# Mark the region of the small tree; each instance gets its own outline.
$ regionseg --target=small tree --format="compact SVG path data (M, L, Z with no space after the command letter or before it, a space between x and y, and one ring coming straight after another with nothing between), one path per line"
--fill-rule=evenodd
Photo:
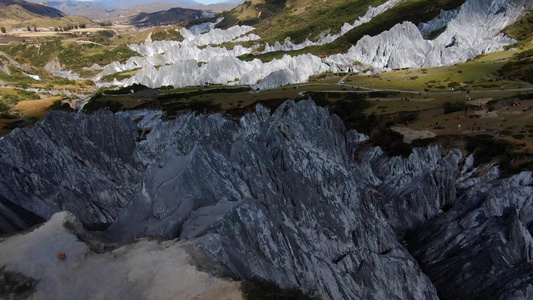
M0 27L0 31L3 33L6 33L6 31L5 27Z
M34 31L37 32L38 31L36 26L34 26Z
M31 31L31 28L28 24L27 29L27 31Z
M81 24L80 23L79 28L83 28L82 29L86 28L86 24Z

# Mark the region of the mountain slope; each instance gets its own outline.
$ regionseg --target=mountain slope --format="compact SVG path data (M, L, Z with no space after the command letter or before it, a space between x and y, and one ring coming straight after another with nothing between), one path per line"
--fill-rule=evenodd
M36 3L32 3L22 0L5 0L0 3L0 19L24 20L28 20L34 18L39 17L60 18L65 16L62 12L50 6L40 4Z
M98 4L121 9L126 9L141 5L149 5L158 2L165 2L174 5L185 6L189 6L199 5L199 3L192 0L110 0L112 1L106 0L101 1L97 1Z
M306 82L310 76L326 72L345 72L352 67L360 71L389 71L394 69L442 66L466 61L484 53L499 51L516 41L501 32L506 27L522 17L533 6L533 2L524 0L497 1L467 0L457 9L440 11L426 2L389 0L377 7L367 9L364 14L351 23L343 25L339 34L323 34L316 43L308 40L299 45L288 40L278 41L271 46L263 37L257 35L258 29L250 26L234 26L224 31L218 28L212 29L212 24L197 26L191 31L182 28L182 36L186 38L181 42L169 42L135 47L143 57L133 59L125 64L113 64L104 70L105 75L146 66L134 76L121 82L121 86L139 83L152 87L171 85L179 87L209 83L224 84L232 82L244 85L251 85L256 89L266 89L288 84ZM374 31L376 19L404 20L404 16L420 23L416 24L410 21L394 24L392 28L380 32ZM435 18L423 23L426 18L412 16L408 13L414 7L428 9ZM221 47L198 48L199 45L219 45L226 42L242 43L248 47L236 46L230 51ZM443 0L440 4L452 7L461 2ZM380 29L385 29L395 22L389 21ZM154 60L163 67L155 68ZM428 40L427 35L436 35Z
M152 26L167 25L176 24L182 22L193 20L200 18L208 17L212 17L215 15L214 13L206 12L199 10L180 8L172 8L168 10L151 13L140 13L136 15L129 18L127 23L140 27L145 26Z
M521 18L516 22L505 29L505 33L516 40L520 41L519 45L526 45L533 40L533 10L530 10Z
M386 2L382 0L362 0L317 2L311 1L261 1L257 0L247 2L227 13L227 19L217 26L225 28L235 24L243 24L256 26L256 31L266 42L282 41L288 37L295 43L302 43L306 38L316 42L322 34L334 34L340 32L343 23L352 23L366 12L369 6L375 7ZM463 4L465 0L440 0L436 1L420 0L409 0L405 1L396 1L395 6L378 16L369 23L363 25L346 34L346 37L338 41L337 45L329 46L329 49L347 50L347 44L354 44L364 35L374 35L391 28L396 24L406 21L410 21L416 24L430 20L439 14L441 9L448 10L456 8Z
M190 9L212 11L217 11L228 10L237 6L242 2L227 2L210 5L204 5L191 1L153 1L148 3L145 1L138 1L136 2L126 1L113 6L111 2L91 1L61 0L47 0L47 4L54 7L71 16L83 16L96 21L118 21L123 22L124 18L141 13L153 13L168 10L176 7ZM40 0L33 0L30 2L44 2Z

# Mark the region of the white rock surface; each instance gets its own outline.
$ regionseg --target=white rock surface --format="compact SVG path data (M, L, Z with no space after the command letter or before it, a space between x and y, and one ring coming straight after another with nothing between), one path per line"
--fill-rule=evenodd
M374 37L366 36L362 38L344 54L336 54L323 59L309 54L292 57L287 56L266 63L256 60L248 62L240 60L236 57L252 52L252 48L247 48L237 45L231 51L221 47L204 46L233 41L255 40L260 37L254 34L248 34L253 28L249 26L235 26L226 30L214 29L214 25L207 25L181 30L184 42L170 41L155 42L150 45L130 45L131 49L137 51L143 57L133 57L124 64L114 63L105 67L102 76L140 67L136 75L126 80L112 84L126 86L135 83L140 83L154 88L167 85L178 87L201 85L206 83L251 85L254 89L263 89L274 88L282 85L306 82L309 76L327 72L335 72L343 70L357 61L376 70L389 70L399 68L415 68L437 66L463 62L480 54L497 51L515 41L500 32L519 18L522 13L533 6L533 2L526 0L467 0L458 10L444 11L432 21L417 26L410 22L404 22ZM370 7L366 14L354 23L344 25L339 35L328 35L317 42L321 44L332 41L349 30L371 19L380 13L398 4L400 0L391 0L375 8ZM314 45L312 41L307 41L297 46L289 42L283 45L277 42L274 46L267 46L265 51L288 50ZM445 25L447 29L434 40L425 40L422 36Z
M172 64L157 68L149 65L140 70L136 75L125 81L123 85L130 85L138 82L153 88L161 86L171 85L177 88L181 87L208 84L229 84L252 85L257 89L273 88L281 85L278 84L288 84L296 82L305 82L309 76L329 71L335 71L336 67L329 66L321 61L318 57L308 54L292 57L287 55L280 59L276 59L270 62L264 63L257 59L250 62L242 61L235 57L227 50L219 48L212 48L208 47L204 51L213 50L213 56L206 54L199 60L184 57ZM198 62L204 59L209 62L199 66ZM220 51L220 55L214 55L216 51ZM233 51L239 51L237 45ZM262 80L260 84L255 84Z
M433 41L424 40L421 32L415 25L409 22L398 24L389 30L373 37L366 36L359 40L356 45L351 48L347 54L339 54L328 57L327 61L331 63L343 64L358 61L380 70L389 70L399 68L413 68L439 66L462 62L481 54L501 50L503 46L511 44L515 41L499 32L512 23L528 8L533 6L531 1L523 0L494 0L490 1L480 0L468 0L461 6L457 15L448 22L446 30ZM428 26L436 26L443 17L442 13Z
M224 18L222 17L217 19L216 22L208 22L197 25L194 25L189 28L189 30L192 34L197 35L208 32L215 28L216 25L222 21L223 21Z

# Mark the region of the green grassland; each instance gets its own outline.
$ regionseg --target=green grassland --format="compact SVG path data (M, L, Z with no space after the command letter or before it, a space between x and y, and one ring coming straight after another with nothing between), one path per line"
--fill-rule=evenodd
M1 101L8 105L13 105L23 100L33 100L41 98L36 93L32 91L28 91L21 89L4 88L0 88L0 96L2 100Z
M171 26L160 26L154 27L141 31L137 31L119 34L114 36L110 37L108 43L114 45L122 46L126 46L130 44L138 44L143 43L149 35L152 41L171 40L181 41L184 39L179 32L180 26L175 25Z
M97 44L90 43L86 44L73 43L71 44L63 44L63 48L61 52L58 56L59 61L63 67L73 71L80 71L84 67L89 67L95 63L101 66L104 66L116 61L122 63L123 63L129 58L138 54L134 51L126 47L120 46L115 47L113 46L101 46Z
M105 65L115 61L124 62L129 58L138 54L134 51L124 46L108 46L90 42L80 43L76 41L61 40L56 38L42 43L22 43L0 46L0 50L4 51L21 64L27 63L39 68L43 67L57 56L60 63L63 68L77 72L81 71L83 67L89 67L94 64Z
M529 11L519 20L506 28L504 32L511 37L519 41L519 42L510 47L517 47L526 46L532 42L533 38L533 11Z
M12 27L15 28L27 28L28 26L31 28L37 27L38 28L62 28L60 29L69 28L79 28L80 24L83 27L87 26L92 27L98 26L95 22L87 18L78 16L67 16L69 17L55 18L36 18L21 22Z

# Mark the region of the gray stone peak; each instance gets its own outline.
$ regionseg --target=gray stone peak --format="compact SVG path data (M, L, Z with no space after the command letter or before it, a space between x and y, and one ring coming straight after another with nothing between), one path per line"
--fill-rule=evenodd
M270 280L282 286L295 286L307 291L313 290L325 299L470 299L478 295L496 295L500 298L509 298L513 289L523 298L529 298L533 268L529 267L531 256L533 174L526 172L501 180L498 171L489 171L486 176L475 177L473 156L466 157L458 150L447 151L438 145L415 149L409 157L389 157L378 147L361 146L369 138L354 131L346 131L341 120L310 100L296 102L289 99L273 112L258 104L255 111L234 122L218 114L209 116L186 114L175 120L163 120L157 112L77 114L51 113L33 128L15 131L0 141L0 225L4 232L19 230L49 218L56 211L69 210L86 226L102 229L113 223L102 235L116 242L127 242L143 236L186 240L202 258L204 268L217 275L240 279L256 276ZM145 131L146 139L138 141L139 131Z

